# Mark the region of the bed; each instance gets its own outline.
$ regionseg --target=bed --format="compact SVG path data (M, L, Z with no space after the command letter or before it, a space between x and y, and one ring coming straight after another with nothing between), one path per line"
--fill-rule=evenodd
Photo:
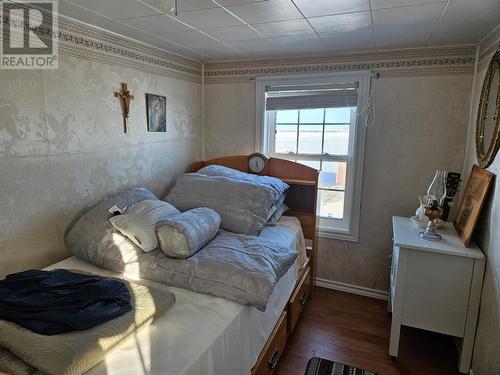
M87 373L92 375L113 374L191 374L224 375L247 374L258 375L271 374L277 365L288 338L293 332L303 308L311 294L315 272L316 234L316 193L318 174L316 170L290 161L271 158L266 160L266 165L261 174L280 178L290 186L285 202L290 209L275 225L264 227L259 236L276 244L290 248L303 249L295 261L278 281L270 297L265 311L260 311L255 307L239 304L230 300L175 287L141 278L131 268L120 272L106 270L76 257L71 257L47 268L52 269L62 268L91 272L133 280L137 280L146 285L173 292L176 297L176 304L148 327L132 335L107 354L104 360ZM190 169L194 172L207 165L216 164L247 172L249 156L233 156L195 163Z
M176 303L168 312L149 326L123 342L106 356L105 360L87 373L93 375L116 374L153 374L176 375L187 374L221 375L248 374L255 363L265 343L288 302L298 278L298 262L296 262L278 282L269 301L266 311L262 312L253 307L240 305L228 300L173 287L142 279L141 283L161 289L172 291L176 297ZM282 217L277 225L266 227L262 235L268 238L273 238L278 243L293 247L301 236L300 223L294 218ZM131 279L136 279L133 274L119 274L104 270L78 258L71 257L47 268L56 269L60 268L78 270Z

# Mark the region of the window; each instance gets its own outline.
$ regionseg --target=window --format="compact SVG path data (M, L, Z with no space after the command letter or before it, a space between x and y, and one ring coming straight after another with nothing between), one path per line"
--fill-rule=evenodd
M284 110L277 109L271 110L266 110L267 124L269 128L269 153L277 157L289 159L320 170L318 198L319 202L319 217L344 220L345 198L345 188L351 123L356 117L356 107L340 107L338 108L327 108Z
M320 236L357 240L359 222L361 183L361 172L363 159L365 111L359 109L366 108L368 75L362 73L355 76L331 75L323 78L286 79L280 78L262 80L257 82L257 138L258 150L272 156L292 160L320 170L318 193L318 208Z

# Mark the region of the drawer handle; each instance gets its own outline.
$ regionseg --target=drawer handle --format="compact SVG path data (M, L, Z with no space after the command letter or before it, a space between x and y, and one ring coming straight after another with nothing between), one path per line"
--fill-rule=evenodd
M277 349L275 349L271 357L268 362L268 367L269 365L270 369L274 369L276 367L280 357L280 351Z
M305 305L305 304L307 300L307 293L305 292L303 292L300 298L300 303L301 305Z

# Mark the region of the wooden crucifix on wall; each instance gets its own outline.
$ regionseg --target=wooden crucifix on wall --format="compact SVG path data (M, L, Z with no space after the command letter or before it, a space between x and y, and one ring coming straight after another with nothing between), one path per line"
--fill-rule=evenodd
M131 92L129 91L126 83L121 83L121 90L118 92L114 92L114 96L120 98L121 106L122 106L123 122L123 127L124 133L127 133L128 129L128 123L130 104L131 100L135 97L129 93Z

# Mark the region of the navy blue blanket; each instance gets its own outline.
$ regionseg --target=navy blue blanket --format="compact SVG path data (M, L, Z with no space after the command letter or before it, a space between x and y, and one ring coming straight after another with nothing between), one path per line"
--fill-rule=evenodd
M124 314L132 309L130 292L123 282L98 276L81 274L63 270L49 271L29 270L9 275L0 282L0 318L10 321L40 334L53 335L70 331L87 329L98 325Z

